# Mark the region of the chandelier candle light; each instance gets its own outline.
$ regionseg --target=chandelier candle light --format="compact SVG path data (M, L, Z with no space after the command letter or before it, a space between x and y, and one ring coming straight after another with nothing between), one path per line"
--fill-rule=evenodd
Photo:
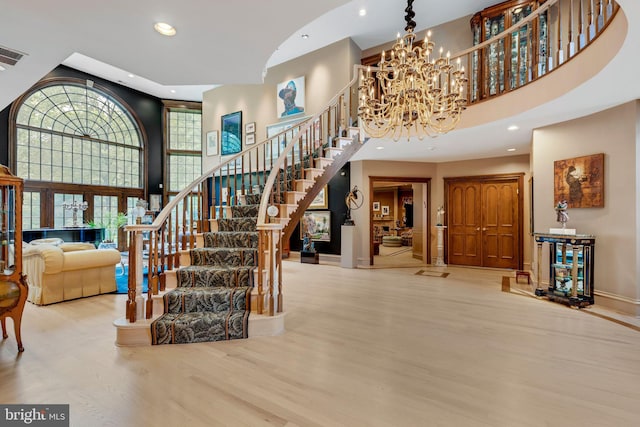
M77 214L78 210L85 211L88 207L87 201L78 202L74 200L73 202L63 202L62 205L63 209L68 210L72 210L72 218L73 222L72 227L79 227Z
M408 0L405 19L407 24L403 38L399 35L388 56L383 51L375 79L372 75L370 67L360 74L360 89L359 116L368 135L375 138L379 138L389 135L397 142L404 133L409 138L414 135L421 139L426 135L433 137L446 133L456 127L467 102L463 92L467 82L464 70L458 58L455 65L450 63L450 54L443 55L444 49L440 47L439 56L431 55L435 45L429 31L423 43L416 42L414 14L412 6L414 0Z

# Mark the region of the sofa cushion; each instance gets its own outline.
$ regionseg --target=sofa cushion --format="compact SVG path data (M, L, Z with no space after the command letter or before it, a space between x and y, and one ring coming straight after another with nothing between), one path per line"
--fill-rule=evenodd
M58 238L44 238L42 239L37 239L33 240L28 244L35 245L51 245L58 246L65 242L62 239Z
M121 258L120 252L115 249L107 249L103 250L93 249L95 250L90 250L66 252L64 255L63 271L67 271L78 270L96 267L101 267L106 265L110 265L114 266L120 262Z
M60 247L63 251L64 252L69 252L81 250L92 250L97 248L91 243L85 242L71 242L69 243L64 243L60 245Z

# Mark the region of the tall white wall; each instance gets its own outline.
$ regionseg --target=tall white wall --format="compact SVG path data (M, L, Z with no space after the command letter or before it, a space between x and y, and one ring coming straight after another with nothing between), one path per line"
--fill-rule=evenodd
M360 50L351 39L345 39L331 45L269 69L263 85L225 85L205 92L203 96L202 117L203 151L206 152L206 133L211 130L221 130L221 116L236 111L242 111L243 124L256 122L256 144L266 139L266 129L268 125L316 114L350 81L354 64L360 62ZM305 113L282 120L276 113L277 102L283 102L278 98L276 88L277 84L305 75ZM203 156L203 170L205 171L220 163L223 159L219 156Z
M569 209L568 228L576 228L578 234L591 234L596 236L594 278L596 303L612 307L636 315L640 315L639 269L638 226L640 222L637 191L639 187L637 165L639 160L637 151L639 113L638 102L634 101L596 114L535 130L533 136L532 166L534 181L534 215L536 232L547 232L549 228L557 227L555 211L554 189L554 161L604 152L604 208ZM547 263L544 256L542 262L544 273Z

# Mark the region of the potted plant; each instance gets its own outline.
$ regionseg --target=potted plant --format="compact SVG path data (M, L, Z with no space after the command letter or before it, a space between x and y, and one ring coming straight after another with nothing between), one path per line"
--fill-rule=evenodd
M98 247L99 248L117 248L116 242L118 229L127 224L128 220L127 215L122 212L115 214L107 212L101 221L89 221L88 226L95 228L105 228L105 237Z

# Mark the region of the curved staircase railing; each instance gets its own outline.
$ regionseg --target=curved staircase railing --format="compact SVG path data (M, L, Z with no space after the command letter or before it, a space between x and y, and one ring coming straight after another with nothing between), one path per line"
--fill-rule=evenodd
M153 318L153 296L166 289L166 272L181 266L180 253L202 245L202 233L215 230L217 220L229 214L229 206L241 204L244 195L262 191L258 224L260 253L258 262L257 313L264 314L265 301L269 308L269 316L276 312L274 292L277 296L278 311L282 311L282 283L279 274L281 265L280 240L283 228L296 226L286 215L275 219L266 215L268 205L283 206L287 204L287 193L295 190L295 181L304 180L308 167L321 150L330 146L334 140L351 121L356 110L349 100L351 89L358 82L355 76L350 83L328 103L321 112L292 126L221 163L196 179L171 200L162 210L151 224L127 225L124 230L128 233L129 251L129 283L126 307L126 319L132 323L141 318ZM143 261L148 267L148 289L145 303L142 296ZM294 202L305 204L309 188L305 188L305 196ZM309 196L305 208L313 199ZM278 287L274 287L274 281L278 281Z
M317 114L232 157L203 174L173 198L150 225L131 225L125 227L129 241L129 287L125 318L132 323L140 318L153 316L152 296L165 289L166 272L180 266L180 251L187 251L201 245L202 233L216 227L216 220L227 215L229 206L240 204L244 195L262 190L257 226L259 237L257 312L261 314L267 310L271 316L283 309L281 272L283 243L293 230L314 196L338 169L361 145L362 134L349 126L357 120L357 87L361 66L355 64L353 79ZM547 74L573 57L599 36L620 8L613 0L590 1L585 9L581 0L548 0L522 20L486 41L451 57L466 62L470 77L467 92L470 105L519 88ZM149 288L145 305L142 296L142 260L147 259ZM321 157L326 150L342 152L341 137L349 140L342 156Z
M271 316L283 310L281 266L284 244L288 239L308 206L320 190L361 146L358 130L344 125L355 121L358 100L352 98L352 92L357 89L360 65L355 65L352 79L328 104L322 111L314 116L301 127L300 132L285 148L281 155L273 165L273 169L266 181L259 209L257 225L260 242L268 249L259 254L258 296L258 312L262 313L265 303ZM315 130L322 128L323 124L332 125L331 137L327 139L318 138L319 133ZM267 271L267 288L265 293L262 271ZM271 207L278 207L277 211L270 212Z

